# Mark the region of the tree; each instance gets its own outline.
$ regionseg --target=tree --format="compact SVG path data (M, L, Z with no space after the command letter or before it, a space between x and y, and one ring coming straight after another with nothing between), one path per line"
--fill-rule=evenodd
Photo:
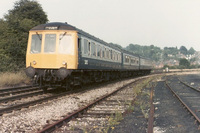
M158 61L160 59L162 51L160 48L153 45L147 46L141 46L137 44L128 44L130 45L125 48L125 49L131 52L142 56L147 57L153 60Z
M39 25L38 24L46 23L48 21L47 16L43 10L41 6L38 2L30 0L20 0L20 1L15 3L14 8L14 9L8 11L10 12L6 15L5 16L6 21L13 27L16 28L20 26L20 29L25 29L27 32L27 29L25 28L29 28L30 29L32 27L27 27L28 26L33 26L29 24ZM28 22L28 24L25 23Z
M187 55L187 51L188 52L186 47L185 46L181 46L180 49L179 49L182 54Z
M18 66L20 68L25 66L25 61L26 49L28 38L28 33L31 28L39 24L45 23L49 21L46 14L43 10L39 3L37 1L29 0L20 0L14 4L14 8L11 10L9 10L8 14L5 15L3 19L0 20L0 50L4 50L4 55L8 58L9 58L12 63L14 66Z
M187 53L192 55L196 52L193 48L192 46L188 51L189 52Z
M179 66L182 66L184 68L189 68L190 64L190 63L187 59L183 58L181 60L180 58Z
M117 47L121 49L123 49L123 47L121 45L112 43L109 43L109 44Z

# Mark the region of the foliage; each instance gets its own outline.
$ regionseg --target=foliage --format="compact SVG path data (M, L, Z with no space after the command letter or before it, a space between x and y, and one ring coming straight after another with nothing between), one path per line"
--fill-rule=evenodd
M125 48L125 49L136 54L146 57L150 58L156 61L158 61L160 59L162 51L160 48L153 45L147 46L141 46L137 44L128 44L130 45Z
M187 48L185 46L181 46L180 49L179 49L182 54L187 55Z
M3 19L0 19L0 52L1 50L0 58L0 62L2 63L0 66L0 71L17 70L25 67L25 61L26 49L28 37L28 31L33 27L37 25L42 23L46 23L48 21L47 16L38 2L31 0L21 0L17 2L16 2L13 9L8 11L8 14L5 15Z
M164 47L163 54L163 59L166 60L173 58L176 58L176 56L179 52L180 51L176 48L178 47Z
M189 55L193 55L196 51L191 47L188 51L185 46L181 46L179 50L177 47L164 47L163 51L161 48L160 48L153 45L147 46L141 46L137 44L129 44L125 49L133 53L149 58L157 62L157 61L161 61L161 62L165 61L169 61L170 59L175 60L179 60L181 56L180 53L184 54L185 56ZM193 62L197 59L192 59L189 61ZM171 68L173 67L169 66L167 67ZM165 65L164 67L166 67ZM181 67L183 67L182 65ZM184 67L186 67L185 65Z
M169 68L169 66L168 65L164 65L163 68L164 69Z
M123 49L121 45L112 43L109 43L109 45L112 45L121 49Z
M193 48L192 46L188 51L188 54L192 55L196 52Z
M180 59L179 66L182 66L184 68L189 68L190 64L190 62L186 59L182 58L184 59Z

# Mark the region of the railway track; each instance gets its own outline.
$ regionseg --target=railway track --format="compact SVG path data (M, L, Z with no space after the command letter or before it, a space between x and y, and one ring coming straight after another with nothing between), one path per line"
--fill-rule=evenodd
M72 131L78 132L82 131L95 132L105 132L111 129L114 123L116 123L121 119L123 114L126 113L127 110L131 109L133 103L136 97L137 96L133 90L133 86L134 86L136 82L141 82L141 79L139 79L135 81L123 86L124 87L120 87L116 90L98 99L78 110L77 110L64 118L51 125L47 125L47 127L40 131L38 132L41 133L52 132L56 130L55 132L63 132L61 131L68 132Z
M148 124L147 133L153 133L153 128L154 118L154 114L155 108L153 103L153 99L154 89L155 86L153 86L151 87L150 98L150 108L149 115Z
M66 95L82 91L83 92L89 90L89 89L84 90L80 89L82 88L69 91L61 90L63 89L58 90L54 89L48 89L44 94L43 90L39 89L39 87L34 87L29 86L25 87L22 87L5 89L1 90L0 94L4 95L4 97L0 98L0 115L2 115L6 113L9 113L13 111L22 109L23 108L27 108L27 107L42 103L53 99L59 98ZM24 94L21 94L22 93Z
M36 86L38 85L32 85L34 86L30 86L16 87L8 88L4 89L0 89L0 97L11 95L14 95L26 92L31 91L39 90L40 89Z
M2 115L6 113L9 113L15 110L19 110L23 108L27 108L27 107L42 103L43 102L57 98L65 95L71 93L69 92L62 92L64 91L57 92L56 90L52 89L51 89L44 93L39 87L26 86L26 87L11 88L7 89L2 89L0 92L0 97L1 95L0 102L0 115Z
M184 82L179 80L178 78L174 78L170 80L165 81L167 86L171 91L178 99L184 107L185 108L186 108L195 119L195 122L199 124L200 124L200 102L199 104L200 98L200 91L197 89L193 87L192 87ZM200 125L199 128L200 130ZM174 87L171 87L172 86Z
M35 96L40 95L44 93L43 91L36 87L37 88L33 87L35 88L31 88L31 89L24 92L23 93L23 94L14 93L16 94L10 93L11 94L5 97L0 98L0 105L2 103L6 103L10 101L13 101L18 100L24 98Z

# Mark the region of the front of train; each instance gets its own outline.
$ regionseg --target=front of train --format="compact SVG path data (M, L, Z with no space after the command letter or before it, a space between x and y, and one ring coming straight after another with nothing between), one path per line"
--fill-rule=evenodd
M30 30L26 56L26 73L29 77L34 78L36 82L38 82L41 86L41 84L48 85L55 85L58 83L63 82L71 73L74 69L77 69L78 65L78 37L76 29L72 26L69 25L65 23L49 23L47 24L43 24L35 27Z

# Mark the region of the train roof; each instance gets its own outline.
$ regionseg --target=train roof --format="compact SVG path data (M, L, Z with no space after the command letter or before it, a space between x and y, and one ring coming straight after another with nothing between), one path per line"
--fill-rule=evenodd
M43 24L36 26L29 31L40 30L77 30L77 28L73 26L66 23L55 22L51 23Z
M102 40L82 30L77 28L76 27L71 25L67 23L55 22L51 22L53 23L42 24L32 28L30 31L46 30L74 30L78 32L78 33L87 37L94 40L107 45L108 46L109 46L120 51L123 49L117 47Z
M147 59L147 58L140 56L137 54L135 54L126 50L122 49L121 48L114 45L106 42L82 30L77 28L76 27L71 25L67 23L55 22L50 22L52 23L43 24L33 27L30 31L46 30L74 30L78 32L78 33L87 37L94 40L99 42L105 44L110 47L120 51L124 53L125 53L135 56L142 58Z

